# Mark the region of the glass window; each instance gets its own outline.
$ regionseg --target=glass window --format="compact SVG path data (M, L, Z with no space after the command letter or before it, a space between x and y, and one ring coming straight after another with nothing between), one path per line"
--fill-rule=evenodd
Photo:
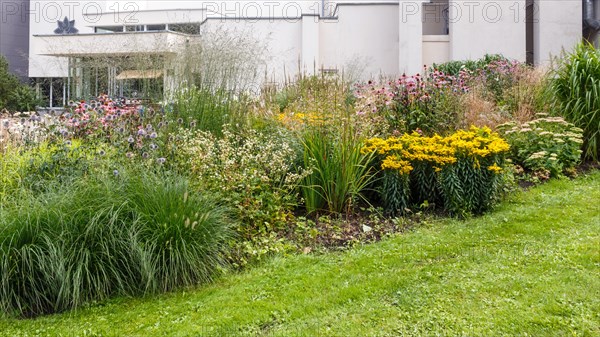
M171 31L176 32L193 35L199 35L200 33L200 25L197 23L187 23L183 24L169 24L168 29Z
M166 30L166 25L162 24L160 25L147 25L147 31L162 31Z
M108 33L123 32L123 26L105 26L103 27L95 27L95 32L98 33Z
M131 26L126 26L125 29L126 32L137 32L146 30L144 25L133 25Z

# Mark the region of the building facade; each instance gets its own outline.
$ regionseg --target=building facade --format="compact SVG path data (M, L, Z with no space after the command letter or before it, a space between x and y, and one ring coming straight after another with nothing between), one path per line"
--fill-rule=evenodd
M600 10L595 0L507 0L485 1L439 0L338 1L322 0L270 1L67 1L32 1L29 5L29 44L28 73L30 78L36 80L43 95L49 98L49 105L59 106L69 99L81 98L100 93L125 96L138 89L133 81L151 81L167 93L175 91L186 74L202 71L190 69L183 57L204 45L210 37L226 31L238 37L241 33L262 44L255 56L262 61L252 66L259 79L254 86L257 91L266 83L280 83L299 73L338 72L351 72L361 79L421 72L424 66L453 60L476 59L488 54L501 54L509 58L538 65L546 64L564 49L568 50L581 40L586 17L594 22ZM240 48L240 40L224 38L216 43L231 49ZM24 39L12 38L13 44Z

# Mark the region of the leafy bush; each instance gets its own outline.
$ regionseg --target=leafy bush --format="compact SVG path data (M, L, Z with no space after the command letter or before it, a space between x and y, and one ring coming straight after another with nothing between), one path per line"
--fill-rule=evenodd
M230 234L230 223L226 209L206 197L192 192L186 181L180 177L140 175L128 179L124 172L116 177L94 180L81 180L38 195L29 194L15 206L4 210L0 216L0 307L5 314L32 316L75 308L85 303L115 295L136 295L164 291L208 281L223 262L223 257Z
M11 108L9 103L10 97L14 90L16 88L20 86L19 79L18 81L17 77L9 73L8 67L8 63L4 56L0 54L0 110L4 108Z
M38 98L36 93L33 89L28 86L21 85L14 89L10 95L9 100L10 106L18 111L35 111L37 106L41 106L44 102Z
M240 222L237 230L241 246L235 247L240 256L233 256L237 263L246 263L249 256L256 259L261 257L261 252L268 253L277 248L264 246L277 245L277 238L264 240L283 233L294 208L297 204L297 186L305 174L296 167L297 150L293 147L293 138L287 136L282 129L273 133L260 133L254 130L242 132L234 132L226 128L220 139L209 132L200 131L187 133L182 146L181 155L189 160L191 173L194 183L198 188L216 193L219 199L233 207ZM254 243L249 246L244 246L243 241Z
M452 76L457 76L463 71L472 72L476 72L484 68L491 63L501 61L509 61L501 55L495 54L491 55L487 54L482 58L477 60L473 60L451 61L445 63L439 64L433 64L432 68L439 71Z
M520 124L513 122L503 124L497 127L511 146L511 158L518 164L524 168L533 172L544 170L550 172L551 176L555 176L572 171L579 162L581 157L582 135L582 130L567 122L562 117L545 117L546 114L540 113L537 119L526 123Z
M454 215L463 216L469 213L480 213L490 208L498 191L498 177L503 170L504 156L509 149L509 145L490 129L473 127L468 131L459 131L447 137L438 136L424 137L417 133L405 134L401 137L391 137L386 139L376 138L369 139L363 149L363 153L377 153L384 173L383 187L381 191L384 207L390 213L395 214L404 213L409 206L425 204L440 207ZM438 201L443 205L436 205Z
M0 54L0 110L7 108L8 110L27 111L31 111L35 110L36 106L41 104L41 103L33 89L26 85L21 84L18 78L10 73L8 69L8 63L4 56Z
M586 159L599 160L600 156L600 52L592 44L582 43L577 46L573 52L565 56L559 63L550 79L549 96L557 113L576 126L582 129L584 137L583 154Z

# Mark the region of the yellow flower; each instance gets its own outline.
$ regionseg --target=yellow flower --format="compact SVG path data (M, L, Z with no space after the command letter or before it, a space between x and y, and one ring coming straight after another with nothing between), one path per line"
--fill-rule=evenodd
M499 174L504 170L495 163L493 165L488 167L487 169L492 172L498 174Z
M393 155L385 158L382 163L382 166L381 166L383 170L389 169L390 170L395 170L399 171L400 174L405 175L409 174L413 169L412 164L411 166L410 162L404 160L400 160L397 156Z

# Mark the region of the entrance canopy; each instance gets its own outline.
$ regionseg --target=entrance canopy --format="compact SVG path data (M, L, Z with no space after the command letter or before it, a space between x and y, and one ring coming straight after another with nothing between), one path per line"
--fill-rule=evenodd
M140 79L156 79L162 77L164 71L160 70L125 70L116 76L116 80Z

